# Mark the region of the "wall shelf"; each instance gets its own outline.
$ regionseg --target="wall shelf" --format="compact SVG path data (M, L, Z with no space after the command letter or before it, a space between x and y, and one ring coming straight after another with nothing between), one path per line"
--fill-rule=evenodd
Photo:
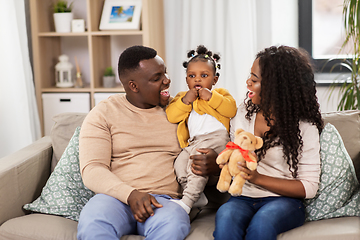
M140 30L112 30L100 31L99 27L104 0L80 0L68 1L73 3L73 9L74 19L85 19L86 31L81 33L59 33L55 32L52 9L53 0L30 0L30 12L33 52L34 78L37 104L39 112L43 136L44 134L43 93L89 93L90 99L89 98L91 108L95 107L94 94L99 93L116 93L125 91L118 80L118 84L113 88L106 88L102 87L102 76L106 67L111 66L116 72L117 66L117 60L122 51L131 45L140 44L151 47L157 50L159 55L165 59L165 52L163 18L163 0L142 0L142 4L141 23ZM85 87L81 88L59 88L55 86L55 67L61 54L65 54L69 56L69 61L73 63L75 76L75 62L74 58L77 57L80 67Z

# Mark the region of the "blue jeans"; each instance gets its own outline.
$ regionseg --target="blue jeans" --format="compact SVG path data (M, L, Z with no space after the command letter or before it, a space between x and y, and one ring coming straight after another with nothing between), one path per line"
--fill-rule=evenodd
M305 218L305 211L304 206L301 200L287 197L276 197L254 198L241 196L239 197L232 197L224 204L220 207L216 214L215 225L214 238L219 240L222 239L230 240L232 239L241 240L246 238L246 240L276 240L278 234L303 225Z
M114 198L103 194L97 194L89 200L82 210L80 215L77 238L80 240L94 239L99 240L119 240L122 235L136 234L144 236L148 239L176 239L183 240L188 234L190 230L190 222L189 217L185 210L178 204L170 201L171 197L164 195L153 195L156 199L163 207L154 209L154 215L148 218L144 223L140 223L135 220L129 206Z

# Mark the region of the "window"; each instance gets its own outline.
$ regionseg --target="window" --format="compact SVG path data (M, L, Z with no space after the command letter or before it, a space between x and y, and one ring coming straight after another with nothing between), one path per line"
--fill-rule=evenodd
M345 48L344 52L339 52L345 37L342 14L343 2L345 0L298 0L299 12L299 46L307 50L311 55L314 60L317 72L349 72L344 68L337 67L332 69L333 65L337 62L341 62L346 57L346 53L352 52L350 48ZM329 59L333 59L336 58L330 62L328 62Z

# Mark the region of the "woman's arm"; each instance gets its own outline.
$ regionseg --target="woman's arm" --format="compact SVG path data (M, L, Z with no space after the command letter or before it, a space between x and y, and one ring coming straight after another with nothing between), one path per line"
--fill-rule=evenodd
M298 171L298 175L296 179L285 179L267 176L259 173L255 170L251 171L244 165L239 163L239 169L244 172L243 177L250 182L266 189L277 194L284 196L298 198L311 198L315 196L318 188L320 173L320 150L319 133L316 127L309 123L300 122L300 126L301 134L303 142L302 151L299 156Z
M238 166L241 172L242 177L250 182L268 190L277 194L284 196L296 198L305 198L306 194L305 189L302 183L298 180L294 180L282 179L268 176L260 174L256 170L252 171L248 169L244 163L239 163Z

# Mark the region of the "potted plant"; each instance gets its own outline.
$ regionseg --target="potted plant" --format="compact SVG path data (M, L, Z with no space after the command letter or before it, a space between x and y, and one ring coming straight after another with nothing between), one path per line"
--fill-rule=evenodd
M360 21L359 23L360 15L360 5L359 1L348 0L344 0L343 7L343 15L345 31L345 39L340 50L341 51L345 49L345 46L349 45L352 46L352 55L350 59L345 59L341 62L334 65L332 68L333 69L337 66L345 67L351 72L350 77L345 78L343 82L340 87L339 93L341 96L340 101L337 108L339 110L349 110L360 109L360 91L359 87L360 79ZM330 89L331 90L329 98L330 98L337 84L333 84Z
M54 11L53 17L54 15L55 31L58 32L71 32L71 21L73 20L72 5L74 3L67 4L69 3L65 0L57 0L53 5L53 13Z
M111 88L115 86L115 75L113 71L113 68L111 66L106 68L103 76L103 87L107 88Z

